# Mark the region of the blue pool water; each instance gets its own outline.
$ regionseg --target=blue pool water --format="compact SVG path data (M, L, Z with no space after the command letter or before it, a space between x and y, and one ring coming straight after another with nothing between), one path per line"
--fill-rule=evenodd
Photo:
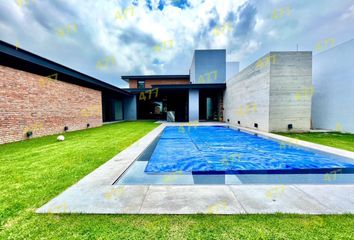
M333 156L302 148L287 145L283 145L276 141L264 138L247 133L220 126L202 126L198 127L166 127L163 132L151 156L145 169L145 173L170 173L174 172L207 174L214 173L239 174L270 173L325 173L331 170L352 173L354 169L354 164L343 158Z

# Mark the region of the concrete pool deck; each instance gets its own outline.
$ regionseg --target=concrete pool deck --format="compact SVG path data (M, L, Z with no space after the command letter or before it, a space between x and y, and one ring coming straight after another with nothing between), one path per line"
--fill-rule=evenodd
M163 123L139 140L88 175L40 208L35 212L40 213L76 213L99 214L195 214L199 213L212 214L283 213L312 214L335 214L354 213L354 184L338 185L327 184L323 185L298 184L282 185L172 185L113 185L117 178L123 174L135 160L163 130L167 126L186 126L186 123ZM242 130L283 141L290 144L294 144L333 154L337 154L354 160L354 153L303 141L298 141L285 137L269 133L264 133L249 129L239 128ZM197 126L230 125L221 123L196 123L187 126Z

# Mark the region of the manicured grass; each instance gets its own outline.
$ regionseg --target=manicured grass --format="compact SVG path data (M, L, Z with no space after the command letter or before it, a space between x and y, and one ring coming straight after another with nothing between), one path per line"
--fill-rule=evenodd
M330 132L332 133L303 133L299 134L293 133L278 133L278 134L289 137L295 138L301 140L312 142L342 149L354 152L354 134L347 134L335 132Z
M64 134L67 139L63 142L56 142L56 136L44 137L27 141L0 146L0 239L354 239L353 233L354 219L353 215L321 216L293 215L278 214L274 215L242 215L224 216L202 215L170 215L166 216L146 215L92 215L66 214L60 215L46 214L42 215L34 213L35 209L41 206L105 162L158 125L151 122L129 122L109 125L98 128Z

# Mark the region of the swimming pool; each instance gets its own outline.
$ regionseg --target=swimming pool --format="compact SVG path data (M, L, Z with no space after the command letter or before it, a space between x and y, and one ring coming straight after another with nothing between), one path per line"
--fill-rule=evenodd
M276 141L264 138L244 132L221 126L202 126L198 127L166 127L163 132L157 144L145 169L146 173L212 173L238 174L277 173L323 173L336 170L349 172L353 172L354 168L354 164L347 162L342 158L321 153L293 146L284 145Z
M131 165L114 183L118 185L182 185L205 184L229 184L233 185L250 184L354 184L354 160L325 153L315 150L302 147L295 144L284 143L268 138L222 126L192 126L176 127L166 126L162 132L142 153Z

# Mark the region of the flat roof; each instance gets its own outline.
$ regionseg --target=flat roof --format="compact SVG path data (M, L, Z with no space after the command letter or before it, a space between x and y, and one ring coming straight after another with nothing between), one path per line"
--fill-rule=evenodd
M215 84L209 83L211 84L179 84L159 85L152 85L152 88L127 88L123 89L132 93L136 93L144 91L153 89L153 88L164 89L168 89L172 90L177 89L175 90L184 89L226 89L226 83L213 83Z
M85 74L82 73L62 65L37 55L0 40L0 65L6 66L20 70L44 76L53 75L51 74L58 73L58 80L94 89L102 91L106 91L123 94L124 95L131 95L130 93L117 87Z
M128 82L130 80L141 80L156 79L167 80L184 79L189 79L190 76L188 75L132 75L128 76L121 76L122 79Z

